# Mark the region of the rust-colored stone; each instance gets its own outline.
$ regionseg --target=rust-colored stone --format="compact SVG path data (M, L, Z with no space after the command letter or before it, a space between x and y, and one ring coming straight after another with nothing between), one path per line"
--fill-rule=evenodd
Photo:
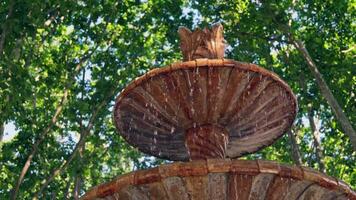
M220 127L212 125L202 125L204 126L194 127L187 130L185 136L185 143L188 150L188 153L191 160L195 160L213 158L225 158L225 154L228 141L228 132L224 129Z
M208 172L217 172L215 173L221 172L225 172L230 171L231 165L231 160L229 159L208 159L207 162Z
M284 199L288 194L289 189L291 186L295 181L294 179L285 178L277 176L275 176L273 180L269 185L269 186L268 190L266 194L266 199L273 200L275 200Z
M233 173L230 173L228 183L228 199L234 200L237 199L247 199L249 198L252 182L254 177L250 175L243 175L235 172L231 172Z
M254 152L263 147L270 144L287 130L293 122L296 112L296 100L288 86L272 73L257 66L225 59L199 59L194 61L175 63L169 66L151 71L139 78L122 91L116 101L114 112L115 123L120 132L129 143L146 153L166 159L186 161L191 159L185 142L187 130L196 127L211 125L224 128L228 134L228 142L225 157L234 158L249 153Z
M304 190L303 192L299 197L299 199L322 199L322 195L325 193L324 189L319 186L315 184L314 184Z
M134 179L134 184L136 185L150 183L156 182L161 180L161 177L159 172L159 168L157 167L155 168L144 170L140 170L135 172Z
M274 179L275 175L273 174L265 173L261 173L256 176L255 176L251 185L251 189L248 200L264 200L266 197L267 191L269 187L269 186Z
M292 178L300 180L304 179L303 178L303 172L299 167L293 166L284 165L280 165L280 170L279 174L281 177L288 178Z
M208 176L204 176L206 175L202 176L188 176L183 178L183 180L185 183L186 188L188 193L191 200L197 200L208 199L208 190L207 192L208 186Z
M131 173L119 176L120 177L116 178L116 182L115 183L117 190L119 190L124 187L128 185L130 185L134 184L134 178L135 172L133 172Z
M268 161L233 160L225 159L208 159L207 161L203 160L192 161L188 163L181 162L163 165L158 168L134 172L117 178L109 182L93 188L84 195L82 199L108 198L117 199L136 199L145 198L165 200L168 199L185 199L203 197L202 200L206 197L213 199L241 199L245 198L250 199L296 199L300 197L306 198L333 199L349 199L354 200L356 196L355 192L343 182L327 176L308 168L302 168L295 166L287 166ZM303 171L303 177L301 177L301 168Z
M256 161L252 160L232 160L231 165L231 172L233 172L237 174L252 175L260 174L259 173L259 169Z
M277 163L273 161L257 160L258 168L259 166L259 171L262 173L266 173L279 174L281 170L280 168L280 164Z
M193 60L199 58L223 58L224 56L225 45L223 35L223 26L220 24L215 24L211 29L205 28L203 30L198 28L192 32L188 29L184 27L180 27L178 31L180 37L181 43L180 45L184 60L186 61Z
M142 76L137 78L123 90L116 100L114 110L115 125L126 141L145 153L162 158L179 161L194 160L188 163L175 163L128 174L94 188L85 194L83 199L93 199L97 198L141 200L156 199L169 200L206 199L248 199L252 200L269 199L356 199L356 193L342 182L310 169L284 165L267 161L231 160L222 158L235 158L258 150L271 144L290 128L297 113L297 101L289 86L275 74L256 65L223 59L225 45L221 25L217 24L210 29L197 29L192 32L186 28L180 28L181 48L185 62L177 62L166 67L154 69Z
M176 176L180 176L181 168L182 163L180 162L176 162L174 163L165 165L161 165L157 168L159 168L159 172L162 179L168 177Z
M338 190L339 188L340 192L345 193L348 198L352 200L356 200L356 191L352 190L344 181L340 180L337 179L338 186Z
M96 192L98 197L104 197L112 194L118 191L118 187L117 189L115 182L116 182L114 179L113 181L103 184L98 187Z
M162 182L160 181L161 182L156 182L143 185L140 185L140 189L145 193L146 193L150 200L157 200L168 199L168 195L164 187Z
M205 175L208 173L206 161L204 160L197 160L197 161L186 163L177 162L172 164L159 166L159 171L160 175L162 178L174 176L183 176L181 177L188 176L196 176Z
M110 196L105 197L105 198L109 197L110 200L113 199L124 199L122 200L126 199L124 200L128 199L127 200L131 199L129 192L127 191L128 189L131 185L130 185L128 186L127 186L121 189L121 190ZM99 200L98 199L95 199L95 200ZM103 199L99 199L100 200L101 200ZM115 198L112 198L113 197Z
M170 199L179 200L189 200L189 198L187 190L183 181L182 178L178 177L169 177L164 179L163 180L164 186Z
M298 199L304 191L314 183L310 182L311 181L301 180L303 181L299 181L293 182L288 190L288 192L285 197L286 200L289 199Z
M181 169L180 174L182 176L199 176L206 175L208 172L207 166L207 162L204 160L199 160L192 162L184 163L184 165L181 165Z
M227 183L228 175L225 173L209 173L208 178L208 185L207 190L208 188L208 193L207 193L209 198L208 199L216 200L221 199L227 199Z
M120 199L124 199L137 200L149 200L148 194L141 190L139 187L131 185L132 186L127 186L125 189L125 193L128 194L128 199L127 197L123 198L119 196Z
M97 190L99 186L96 186L92 188L81 197L82 200L89 200L97 198L98 196Z
M304 167L302 167L303 173L305 178L311 181L315 182L319 185L332 190L336 189L338 187L338 183L337 180L332 177L329 177L317 171L310 168Z

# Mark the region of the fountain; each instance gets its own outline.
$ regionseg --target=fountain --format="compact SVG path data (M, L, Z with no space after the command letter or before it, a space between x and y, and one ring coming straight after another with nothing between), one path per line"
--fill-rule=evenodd
M239 62L223 58L225 45L222 26L218 24L209 29L196 29L193 33L185 28L180 28L181 48L184 60L165 67L152 70L135 80L125 88L117 98L114 110L115 125L126 141L143 152L160 158L177 161L171 164L162 165L158 167L134 172L120 176L107 183L94 187L85 194L82 199L166 199L312 199L356 199L356 193L344 182L315 171L309 168L285 165L270 161L256 160L238 160L237 158L256 151L271 144L285 133L293 123L297 112L297 101L289 86L275 74L253 64Z

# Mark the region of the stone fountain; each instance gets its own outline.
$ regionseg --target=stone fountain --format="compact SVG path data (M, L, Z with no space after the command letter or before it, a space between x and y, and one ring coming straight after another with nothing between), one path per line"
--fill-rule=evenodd
M218 24L209 29L197 29L193 32L185 28L180 28L181 48L184 60L162 68L153 69L130 84L121 92L116 101L114 112L115 125L126 141L144 153L176 162L145 170L141 170L117 177L110 182L94 187L85 194L81 199L128 199L132 200L165 199L177 200L190 199L310 199L356 199L356 193L344 182L315 171L309 168L285 165L270 161L256 160L239 160L235 158L255 152L271 144L284 134L291 127L297 112L297 101L289 86L275 74L253 64L224 59L225 42L223 36L223 27Z

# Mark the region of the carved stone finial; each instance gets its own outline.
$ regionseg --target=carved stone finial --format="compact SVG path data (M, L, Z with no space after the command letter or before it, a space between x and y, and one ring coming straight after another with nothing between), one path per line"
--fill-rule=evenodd
M179 36L181 41L180 45L183 56L184 61L194 60L200 58L207 58L211 59L222 58L224 57L225 43L223 36L223 26L220 24L216 24L212 26L212 29L205 28L202 30L198 28L192 32L185 27L180 27L178 31Z

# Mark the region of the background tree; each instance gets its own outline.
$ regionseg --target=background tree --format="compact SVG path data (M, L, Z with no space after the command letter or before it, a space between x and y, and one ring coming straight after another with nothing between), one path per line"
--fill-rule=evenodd
M299 103L299 113L291 131L270 147L242 159L260 158L313 167L345 181L355 188L356 184L356 154L353 150L349 136L338 116L334 114L333 109L315 79L297 45L291 39L291 32L308 52L351 127L355 127L356 113L355 93L356 89L355 46L355 5L350 1L248 1L135 1L131 0L117 1L110 0L76 1L65 0L37 1L5 0L0 3L0 136L0 199L29 199L35 197L50 199L78 198L90 187L109 180L115 176L137 169L150 167L163 162L132 149L117 133L112 123L112 109L116 94L136 77L154 67L158 67L182 59L179 49L177 30L180 25L190 28L201 27L220 21L224 26L225 36L229 45L226 57L242 61L256 63L276 73L288 82L297 96ZM10 123L15 124L16 130L13 138L4 140Z

